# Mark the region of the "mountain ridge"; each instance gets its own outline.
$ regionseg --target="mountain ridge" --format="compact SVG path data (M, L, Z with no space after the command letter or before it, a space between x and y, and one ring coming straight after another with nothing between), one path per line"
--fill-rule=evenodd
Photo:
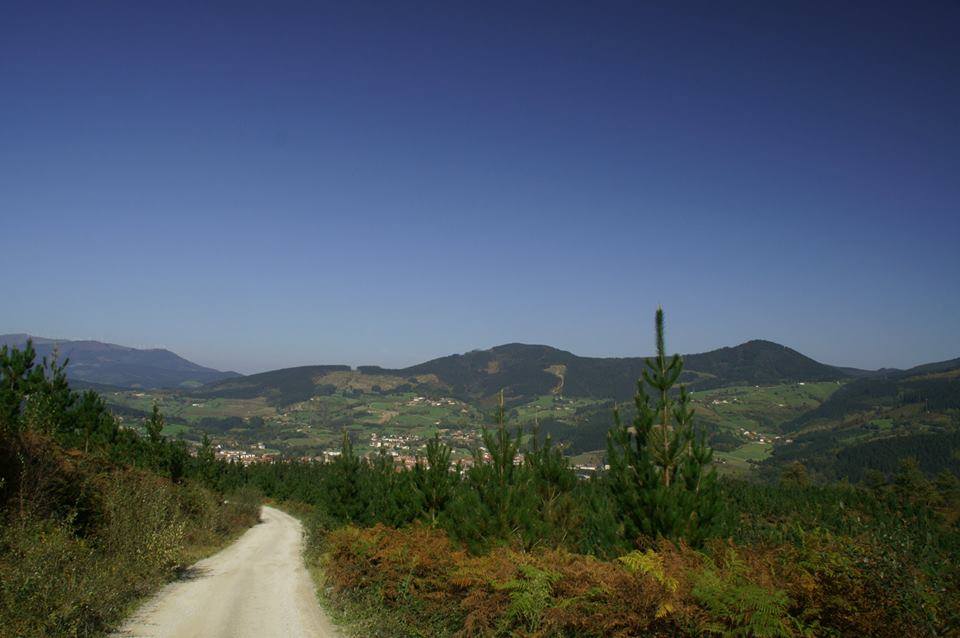
M69 360L66 371L71 380L85 383L131 389L178 388L196 387L204 384L241 376L234 371L222 371L194 363L169 350L161 348L142 349L94 340L75 340L50 338L30 335L25 333L0 334L0 346L22 347L31 339L39 358L50 357L56 352L60 360Z
M355 369L345 365L303 366L273 370L237 379L213 382L199 389L207 396L270 396L280 400L286 392L307 399L312 387L319 388L331 382L326 376L333 371L383 379L386 385L415 388L425 391L442 389L456 397L475 399L491 398L502 389L508 398L550 394L599 397L622 400L632 395L637 379L641 377L647 357L583 357L548 345L513 342L479 350L443 356L403 368L386 368L374 365L359 366ZM765 340L752 340L739 345L684 356L685 368L683 380L692 388L702 389L730 385L770 384L791 381L819 381L845 379L851 375L837 367L820 363L788 347Z

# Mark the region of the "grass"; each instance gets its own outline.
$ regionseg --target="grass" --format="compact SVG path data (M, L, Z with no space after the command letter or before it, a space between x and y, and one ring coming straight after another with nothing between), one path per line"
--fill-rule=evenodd
M726 452L715 451L714 456L719 472L727 474L740 474L751 471L753 467L751 462L760 462L771 455L773 447L772 443L762 444L758 442L749 442L732 451Z
M753 431L777 432L782 424L821 404L841 386L836 382L820 382L822 383L787 384L772 386L738 386L693 392L690 396L700 418L728 429L745 429Z

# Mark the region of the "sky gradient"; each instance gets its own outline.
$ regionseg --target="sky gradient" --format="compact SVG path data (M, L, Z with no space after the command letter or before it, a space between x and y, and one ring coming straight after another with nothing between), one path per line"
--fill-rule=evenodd
M433 357L515 341L550 344L587 356L649 355L656 304L667 310L669 350L695 353L760 337L777 341L827 363L865 367L905 366L960 356L960 48L955 40L960 8L956 2L880 3L609 3L209 3L11 2L0 7L0 331L169 348L198 363L247 373L308 363L405 365Z

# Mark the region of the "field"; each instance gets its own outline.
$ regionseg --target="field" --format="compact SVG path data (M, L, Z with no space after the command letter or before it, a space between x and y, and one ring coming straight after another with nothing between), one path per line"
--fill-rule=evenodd
M314 456L339 447L343 430L348 431L361 453L384 448L383 438L391 439L388 448L412 454L430 437L439 432L454 443L459 456L467 456L476 438L472 436L484 422L484 414L477 408L452 398L419 396L410 392L392 394L366 393L354 386L287 406L276 407L268 404L265 399L202 399L175 392L126 391L107 394L109 404L140 413L148 413L156 400L169 423L163 434L197 440L205 433L225 447L250 448L293 456ZM124 417L134 424L139 420L135 415Z
M780 425L821 404L842 385L837 382L822 382L818 383L799 383L770 386L737 386L690 393L698 418L705 421L718 424L729 429L778 433Z
M775 446L788 444L793 441L781 433L781 425L820 405L842 385L836 382L809 382L766 386L736 386L692 393L691 399L696 411L695 419L701 423L710 425L721 434L723 444L715 444L715 457L721 472L734 474L749 472L755 464L769 457Z
M276 454L310 458L339 449L343 431L348 432L360 454L383 450L412 459L422 448L428 438L437 434L454 449L454 458L466 458L480 443L480 427L495 423L495 412L487 405L482 406L443 396L423 396L413 392L389 391L395 380L387 378L382 385L370 383L370 379L353 373L334 373L321 378L328 390L301 402L279 406L270 404L265 398L199 398L180 392L127 391L110 393L106 398L134 426L156 401L168 420L164 435L197 441L205 433L223 448L247 450L254 454ZM769 455L774 446L784 444L779 425L820 404L840 386L831 382L764 386L738 386L691 393L697 422L714 432L716 455L721 471L744 472ZM602 448L612 404L604 399L542 395L507 407L507 423L531 431L536 424L553 425L559 441L566 435L589 432L594 445L577 448L595 465L602 459L602 453L589 451Z

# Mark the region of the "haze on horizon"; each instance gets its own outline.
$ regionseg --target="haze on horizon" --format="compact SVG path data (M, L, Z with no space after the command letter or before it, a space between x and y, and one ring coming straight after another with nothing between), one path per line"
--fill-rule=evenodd
M0 331L169 349L200 364L246 372L313 363L400 365L514 341L547 344L586 356L649 355L650 322L657 303L666 308L670 351L701 352L762 337L827 363L868 368L903 367L960 356L960 95L957 3L875 3L861 7L757 2L636 7L627 3L473 6L279 3L214 7L15 2L5 7L0 25L0 284L4 289Z

